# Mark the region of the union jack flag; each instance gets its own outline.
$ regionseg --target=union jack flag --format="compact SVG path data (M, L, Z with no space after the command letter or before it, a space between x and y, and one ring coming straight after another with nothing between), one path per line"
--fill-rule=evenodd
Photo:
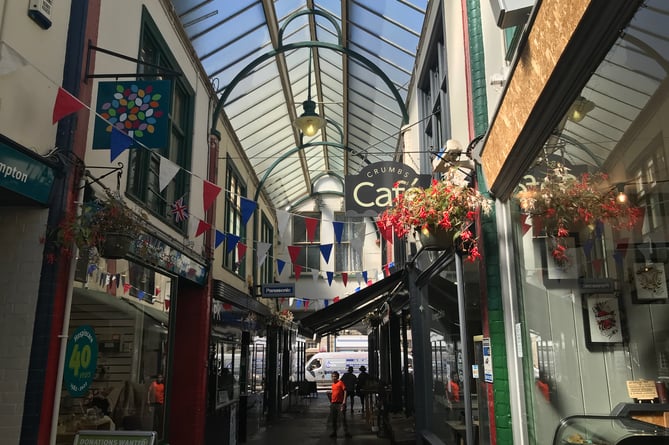
M177 200L171 205L172 208L171 213L174 215L176 224L186 220L189 216L187 206L184 202L184 198L182 197Z

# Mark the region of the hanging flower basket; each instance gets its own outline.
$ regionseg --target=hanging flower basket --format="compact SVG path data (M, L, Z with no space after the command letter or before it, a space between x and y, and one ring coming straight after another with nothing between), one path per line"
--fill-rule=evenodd
M100 242L99 252L101 257L108 259L121 259L126 257L130 251L134 238L128 234L122 233L108 233L104 235L104 240Z
M641 218L643 210L627 202L618 201L615 189L609 184L607 175L601 172L583 174L578 178L569 173L569 168L559 163L549 162L546 167L546 176L536 184L527 186L514 196L518 199L522 214L531 217L535 235L539 232L546 233L554 262L561 267L568 267L570 262L567 252L567 240L572 232L587 228L593 234L598 224L609 223L611 228L618 230L624 229L631 230Z
M491 208L490 201L473 188L458 169L452 169L445 173L443 179L433 181L429 188L411 188L393 200L393 205L383 212L377 221L379 229L384 237L392 239L392 233L401 238L414 231L418 232L419 237L439 231L444 233L437 238L442 238L444 249L453 246L454 240L458 240L457 251L465 256L465 259L472 262L481 257L478 247L477 240L472 231L475 222L480 211L487 213ZM423 237L422 244L438 242L430 237Z
M54 243L61 251L66 253L71 252L71 247L76 244L80 249L91 249L95 248L102 257L110 259L120 259L126 256L132 244L139 236L147 222L147 216L142 212L137 212L128 207L118 193L108 192L105 198L83 204L79 215L69 216L60 223L55 232Z
M454 244L453 236L453 232L442 229L437 226L428 226L420 229L418 232L420 242L424 248L432 250L446 250L452 248Z

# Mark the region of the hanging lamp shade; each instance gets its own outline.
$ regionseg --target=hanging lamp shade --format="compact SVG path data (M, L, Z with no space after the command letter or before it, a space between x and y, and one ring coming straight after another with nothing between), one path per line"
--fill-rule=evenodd
M304 113L294 121L294 125L300 129L304 135L311 137L315 135L325 124L325 120L315 112L316 104L313 100L309 99L303 102Z

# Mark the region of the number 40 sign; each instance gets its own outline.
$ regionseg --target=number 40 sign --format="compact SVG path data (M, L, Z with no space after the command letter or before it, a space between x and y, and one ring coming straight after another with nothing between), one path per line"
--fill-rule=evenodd
M98 344L94 329L90 326L85 325L78 328L71 337L68 342L65 360L64 379L66 387L71 396L76 397L81 397L87 393L95 376L97 366Z

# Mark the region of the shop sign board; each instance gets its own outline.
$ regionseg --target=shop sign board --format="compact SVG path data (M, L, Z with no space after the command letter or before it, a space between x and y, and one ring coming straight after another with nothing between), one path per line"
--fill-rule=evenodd
M68 341L65 359L64 380L69 394L73 397L80 397L86 395L94 379L97 367L98 347L98 342L94 329L88 325L82 325L72 335Z
M125 430L115 431L87 430L82 430L77 433L74 441L74 445L126 445L130 444L135 445L155 445L156 431L123 431Z
M52 168L45 164L19 151L4 143L0 142L0 188L4 188L26 197L30 198L42 204L46 204L50 196L54 180L54 173Z
M402 163L391 161L384 161L371 164L362 169L357 175L346 175L345 184L346 216L375 216L382 212L388 207L392 205L392 201L400 194L413 187L429 187L432 175L419 175L409 166Z
M267 283L262 285L262 297L267 298L272 298L295 297L295 283Z

